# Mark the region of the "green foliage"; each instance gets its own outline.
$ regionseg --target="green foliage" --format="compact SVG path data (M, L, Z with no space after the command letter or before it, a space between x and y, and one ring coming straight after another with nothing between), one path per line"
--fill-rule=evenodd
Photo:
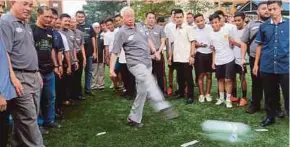
M107 19L105 18L111 17L118 13L126 4L127 3L122 2L106 1L92 1L88 0L86 5L83 6L83 9L87 15L87 22L88 24L92 24L92 23L101 21L103 19Z
M185 11L190 11L194 14L207 12L208 10L213 9L214 9L214 5L211 2L207 1L203 1L197 0L199 1L192 1L187 4L186 3L183 7Z

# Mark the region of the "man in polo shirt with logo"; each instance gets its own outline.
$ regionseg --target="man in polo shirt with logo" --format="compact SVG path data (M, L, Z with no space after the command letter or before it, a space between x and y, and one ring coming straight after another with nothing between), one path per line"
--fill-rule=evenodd
M85 41L84 40L83 32L78 29L77 28L77 23L75 18L72 18L71 20L71 24L70 29L74 32L75 36L76 45L75 48L78 60L79 60L79 69L75 71L73 81L74 79L73 86L73 99L84 100L85 100L85 96L84 98L82 92L82 87L81 85L83 68L86 66L86 56L84 46Z
M162 65L164 59L163 56L162 51L165 45L166 36L164 31L161 27L156 25L156 17L154 13L152 12L148 12L146 15L146 26L149 32L149 36L150 34L152 36L152 40L156 49L157 49L157 54L160 54L160 58L154 58L152 59L153 69L153 73L156 77L158 84L159 87L164 94L166 94L166 90L164 86L163 64Z
M282 2L279 0L269 0L267 3L271 18L263 23L260 27L255 42L258 44L256 52L255 64L254 65L253 72L257 77L258 73L258 70L260 70L260 75L262 79L262 83L264 91L265 99L265 104L267 116L260 124L264 127L275 123L275 119L277 107L277 103L280 98L280 87L281 87L285 103L285 107L288 117L289 115L289 18L283 18L281 13L283 8L282 7Z
M50 128L59 128L60 126L55 121L55 100L56 96L55 91L55 73L59 76L59 67L57 61L56 54L59 48L54 47L53 33L50 28L52 19L52 13L51 9L45 6L43 6L38 8L37 13L37 20L36 24L32 26L32 31L35 43L35 47L37 51L39 64L39 69L42 76L44 85L42 90L41 97L41 112L40 116L43 120L43 127ZM63 48L59 51L61 52Z
M158 58L158 55L154 46L153 42L149 39L148 32L142 25L135 23L134 12L133 8L126 7L121 10L121 16L123 17L124 25L117 33L115 39L114 44L110 61L110 78L116 78L117 76L114 70L117 58L121 51L122 46L125 52L127 64L130 72L135 76L137 85L137 95L128 118L128 123L133 126L138 128L142 126L141 122L143 113L143 108L148 96L150 99L151 103L153 107L158 112L162 112L167 119L172 119L177 117L177 113L174 113L169 103L165 101L162 93L158 87L154 78L152 74L152 63L150 55L150 50L152 55Z
M10 70L11 81L17 93L17 97L13 99L9 102L9 109L12 115L13 121L13 129L11 141L11 146L18 146L41 147L43 146L43 140L37 122L37 118L39 111L40 92L42 85L41 77L39 72L38 59L36 50L34 46L34 41L32 31L28 24L26 23L26 19L28 19L33 9L33 0L23 0L21 1L10 1L11 7L9 12L5 15L1 17L0 24L0 33L6 48L6 50L9 56L9 60L13 69Z
M193 27L189 26L184 23L184 15L182 10L181 9L177 9L174 13L175 21L176 25L175 29L172 30L171 34L172 42L174 42L174 49L170 54L169 60L169 64L175 63L177 71L177 78L179 89L178 95L179 94L178 98L183 98L184 96L185 82L187 85L187 104L192 104L193 102L193 84L192 65L194 64L195 50L195 45L194 40L195 40L193 32Z

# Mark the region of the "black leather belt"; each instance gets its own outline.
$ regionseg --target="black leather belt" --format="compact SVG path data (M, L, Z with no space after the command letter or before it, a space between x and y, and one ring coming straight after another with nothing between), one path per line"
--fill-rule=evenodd
M37 70L31 70L21 69L13 68L14 71L24 72L31 73L35 73L39 71Z

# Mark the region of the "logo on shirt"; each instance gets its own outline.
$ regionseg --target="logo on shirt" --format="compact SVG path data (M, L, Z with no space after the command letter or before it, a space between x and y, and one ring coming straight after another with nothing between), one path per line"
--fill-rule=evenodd
M52 38L52 36L48 34L47 35L48 38Z
M158 33L156 32L153 33L156 35L158 35Z
M134 36L135 35L130 35L128 39L129 40L133 40Z
M16 28L16 32L19 33L23 32L23 29L21 28Z

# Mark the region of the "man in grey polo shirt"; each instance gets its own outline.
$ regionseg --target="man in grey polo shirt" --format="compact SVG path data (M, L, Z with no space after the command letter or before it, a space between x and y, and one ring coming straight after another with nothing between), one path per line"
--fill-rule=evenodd
M28 25L25 20L29 18L33 7L33 0L23 0L21 1L11 1L11 6L10 11L6 15L1 18L0 25L0 33L6 47L6 50L9 56L9 60L13 69L10 70L11 79L13 86L14 86L18 96L9 102L9 110L12 114L14 126L13 128L11 144L13 146L20 146L39 147L43 146L43 141L42 136L39 130L37 122L37 116L39 111L40 91L42 84L41 78L38 69L38 59L36 50L34 46L34 42L31 28Z
M263 94L262 81L258 72L258 76L253 75L252 69L253 69L254 64L255 60L257 43L255 43L255 39L260 26L260 25L270 17L270 14L267 7L267 0L266 2L262 2L258 4L258 8L257 13L259 18L256 20L249 22L245 29L243 36L241 38L242 43L241 46L243 60L242 58L242 65L246 63L245 57L247 50L248 51L249 55L250 67L251 71L252 87L252 92L251 103L246 111L247 113L252 114L253 114L260 110L261 105L261 101L263 98ZM277 114L282 116L281 111L280 104L278 102L278 107ZM248 50L247 49L249 46Z
M157 49L157 54L161 55L160 56L160 58L158 60L157 58L153 59L152 63L153 65L153 72L156 77L158 84L159 87L164 94L167 94L166 91L164 83L164 79L165 73L163 67L164 69L164 60L163 56L162 51L165 46L166 35L165 34L164 29L163 29L159 26L156 25L156 17L154 13L152 12L148 12L146 15L146 24L147 24L146 28L148 29L150 37L151 36L152 36L152 40L156 49Z
M150 51L151 49L151 56L159 58L153 43L149 38L148 31L143 26L139 24L135 24L134 15L134 11L131 7L126 7L121 10L121 16L123 17L124 25L117 33L115 39L111 57L110 62L110 78L116 78L116 74L114 69L118 55L123 47L128 67L130 72L135 76L137 85L137 95L128 118L128 124L138 128L142 126L141 121L142 120L143 108L147 97L150 98L151 103L154 108L157 112L163 112L165 117L168 119L171 119L177 117L177 114L173 112L169 103L164 100L164 97L157 85L151 71L152 71L152 62L150 56Z

